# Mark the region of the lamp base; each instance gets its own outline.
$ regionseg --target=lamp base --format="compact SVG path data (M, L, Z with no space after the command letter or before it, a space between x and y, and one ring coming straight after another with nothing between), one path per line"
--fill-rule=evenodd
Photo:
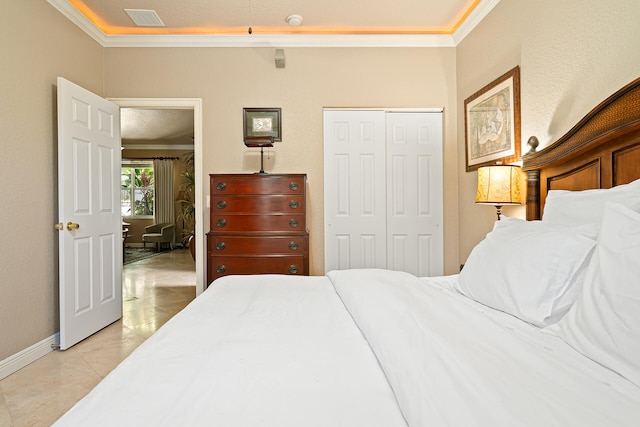
M264 175L269 174L264 171L264 148L263 146L260 146L261 159L260 166L260 171L255 173L256 174Z
M502 205L495 205L496 208L497 218L499 221L501 218L501 213Z

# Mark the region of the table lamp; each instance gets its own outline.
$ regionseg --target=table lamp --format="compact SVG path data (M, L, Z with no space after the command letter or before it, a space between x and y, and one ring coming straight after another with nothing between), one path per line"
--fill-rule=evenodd
M478 168L478 178L476 198L476 203L483 204L490 204L496 206L498 220L500 220L502 206L507 205L515 205L523 203L520 188L521 174L519 166L511 165L493 165Z

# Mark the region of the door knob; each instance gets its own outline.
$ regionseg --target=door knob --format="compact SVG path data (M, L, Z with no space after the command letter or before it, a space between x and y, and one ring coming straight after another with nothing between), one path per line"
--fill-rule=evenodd
M79 229L79 224L71 222L68 222L66 226L69 231L75 230Z
M64 224L62 223L56 223L54 226L55 229L59 231L65 230L64 229Z

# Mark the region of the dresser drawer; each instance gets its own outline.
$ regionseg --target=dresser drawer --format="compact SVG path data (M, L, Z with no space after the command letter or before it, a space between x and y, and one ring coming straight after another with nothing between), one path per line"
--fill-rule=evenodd
M296 213L305 213L305 199L303 195L228 195L220 196L212 196L211 209L212 213L216 214L239 213L251 214Z
M297 235L281 236L265 236L261 237L253 236L244 236L217 234L214 235L210 234L207 237L207 243L209 253L213 256L223 255L228 256L246 255L248 256L269 254L276 255L302 255L308 251L308 236Z
M298 233L306 233L305 214L260 215L241 214L237 215L229 214L219 214L214 211L211 215L210 231L215 233L226 232L260 232L267 233L271 232Z
M207 235L207 284L219 277L234 274L288 274L309 275L309 235L306 229L306 205L305 198L306 174L210 174L210 229Z
M227 194L270 194L292 194L305 195L305 175L266 175L262 176L228 175L211 175L210 179L211 193L212 196Z
M269 274L306 275L304 257L300 256L277 256L271 255L269 256L255 256L257 257L245 256L230 257L224 256L210 256L208 260L208 278L209 284L217 278L227 275Z

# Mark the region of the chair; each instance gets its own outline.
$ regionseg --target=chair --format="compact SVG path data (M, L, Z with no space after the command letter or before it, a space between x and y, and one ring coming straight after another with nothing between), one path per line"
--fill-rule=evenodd
M142 236L143 245L146 249L146 243L156 243L156 251L159 252L162 243L169 243L170 248L172 251L175 237L175 224L171 223L160 223L145 227L145 232Z

